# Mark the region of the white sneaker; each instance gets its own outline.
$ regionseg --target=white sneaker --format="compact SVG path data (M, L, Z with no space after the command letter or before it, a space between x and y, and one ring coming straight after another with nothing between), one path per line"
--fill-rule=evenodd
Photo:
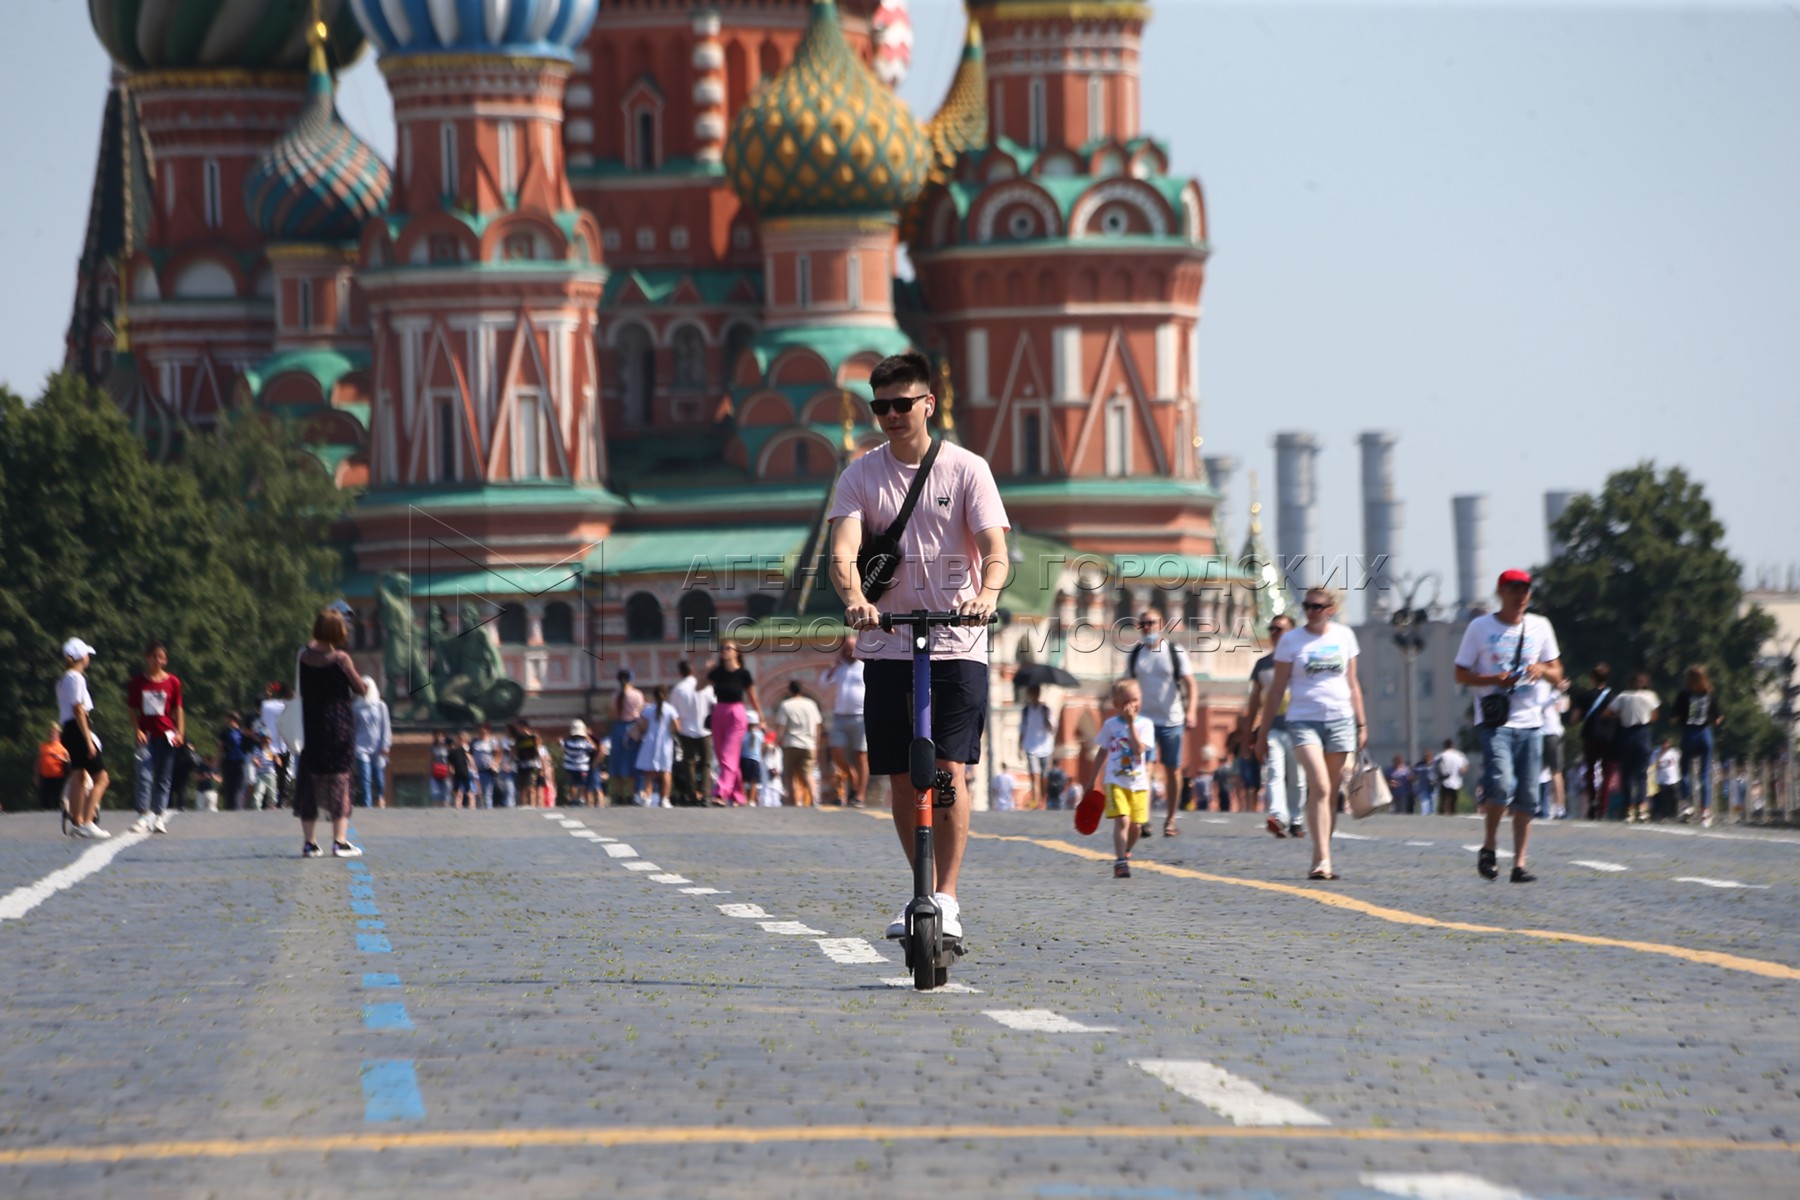
M157 834L166 834L168 830L166 818L163 814L157 814L154 819L151 826L152 831Z
M359 846L346 842L334 842L332 849L332 857L343 858L353 858L363 856L363 851Z
M904 907L891 922L887 925L884 936L889 939L905 938L906 932L906 911Z
M151 831L153 819L149 812L139 815L131 827L131 832L138 833Z
M942 931L944 937L962 939L963 931L960 919L960 905L956 897L942 893L935 893L934 899L942 912Z
M108 839L113 835L108 831L99 826L96 821L85 826L86 830L85 836L93 839L104 840Z
M71 823L68 828L68 833L72 836L84 839L91 839L96 835L85 825Z

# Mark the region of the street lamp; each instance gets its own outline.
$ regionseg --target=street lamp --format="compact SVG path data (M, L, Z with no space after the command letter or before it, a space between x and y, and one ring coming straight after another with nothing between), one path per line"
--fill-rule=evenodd
M1419 752L1415 706L1416 663L1427 642L1420 628L1430 620L1430 610L1436 606L1441 586L1441 579L1434 571L1418 576L1406 576L1397 582L1402 595L1401 603L1390 619L1395 628L1394 641L1402 656L1403 668L1403 704L1407 761L1409 765L1418 761ZM1422 604L1416 602L1428 584L1430 588L1429 599Z

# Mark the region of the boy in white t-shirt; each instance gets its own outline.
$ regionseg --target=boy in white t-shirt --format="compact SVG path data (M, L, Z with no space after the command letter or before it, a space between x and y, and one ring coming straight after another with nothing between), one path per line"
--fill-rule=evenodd
M1150 812L1150 781L1148 763L1155 759L1155 727L1149 718L1140 715L1142 695L1137 682L1127 679L1115 682L1110 696L1116 713L1102 725L1096 736L1096 754L1083 791L1092 790L1104 771L1107 801L1105 816L1114 820L1115 878L1130 878L1129 857Z

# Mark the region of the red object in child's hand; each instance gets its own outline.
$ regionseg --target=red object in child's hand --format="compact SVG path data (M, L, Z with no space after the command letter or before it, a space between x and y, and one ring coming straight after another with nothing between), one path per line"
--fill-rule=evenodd
M1097 830L1101 821L1105 805L1105 798L1101 790L1095 789L1087 792L1075 809L1074 824L1077 831L1084 835L1091 835Z

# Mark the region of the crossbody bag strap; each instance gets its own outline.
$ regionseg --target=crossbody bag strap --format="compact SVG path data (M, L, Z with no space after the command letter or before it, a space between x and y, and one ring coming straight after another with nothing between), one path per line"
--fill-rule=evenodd
M1508 690L1509 694L1517 690L1520 681L1516 678L1521 668L1523 653L1527 634L1529 613L1521 613L1519 641L1516 650L1512 672L1515 676L1514 681Z
M918 471L895 520L886 531L885 536L897 543L910 519L921 495L930 472L941 448L942 442L934 440L920 464Z

